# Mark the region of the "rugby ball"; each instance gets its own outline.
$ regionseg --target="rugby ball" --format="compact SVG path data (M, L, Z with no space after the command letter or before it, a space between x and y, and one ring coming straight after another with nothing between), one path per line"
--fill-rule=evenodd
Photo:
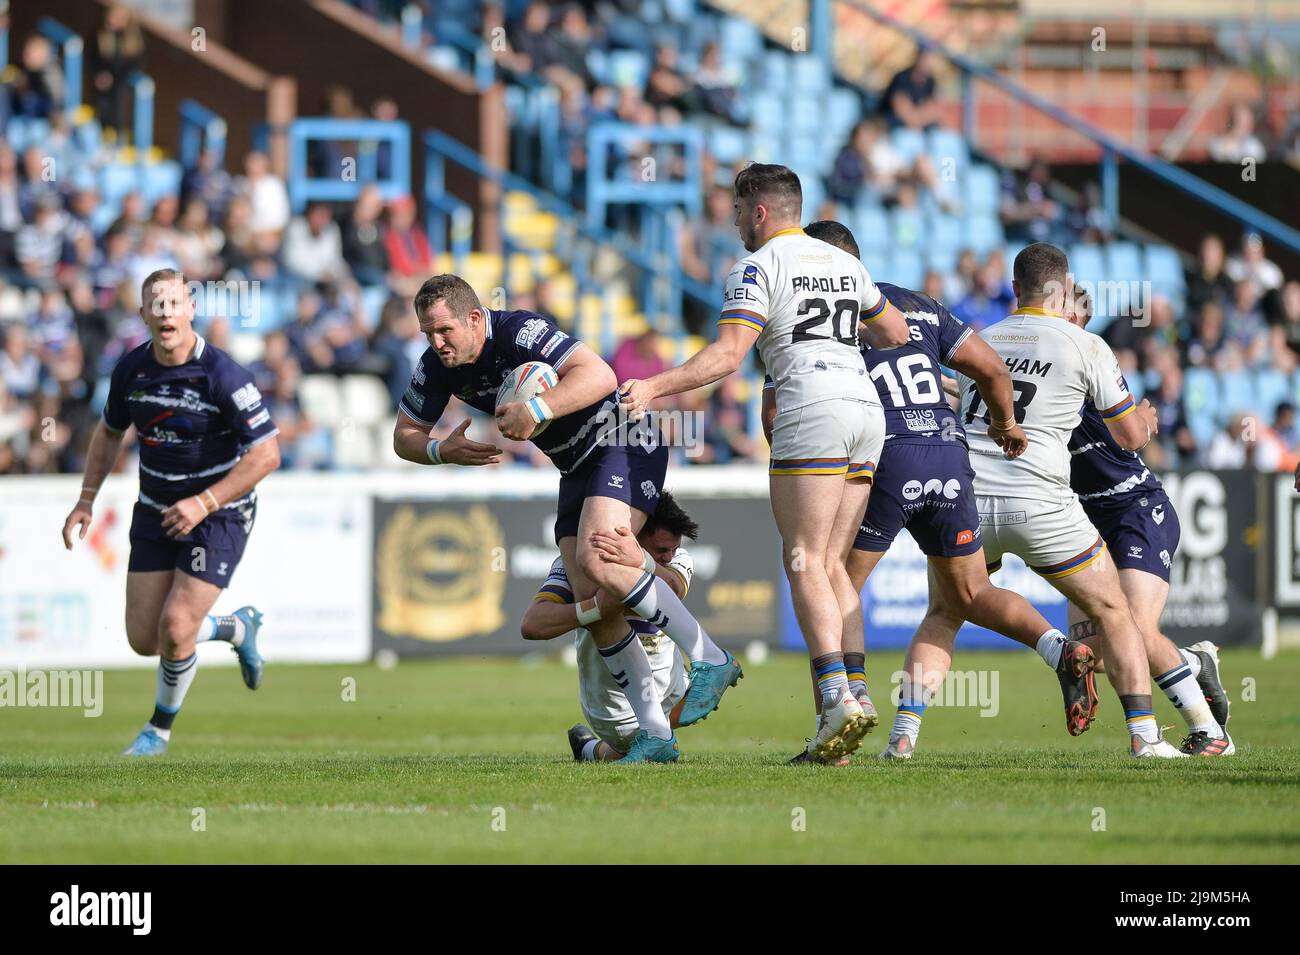
M495 404L497 408L514 401L525 402L553 388L558 382L558 377L551 365L539 361L530 361L516 368L508 374L498 390ZM542 433L549 425L551 421L544 421L533 431L533 438Z

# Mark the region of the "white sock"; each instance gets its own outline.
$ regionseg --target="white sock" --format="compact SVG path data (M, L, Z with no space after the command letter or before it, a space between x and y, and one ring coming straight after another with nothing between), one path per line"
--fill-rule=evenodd
M895 715L888 742L893 743L906 735L915 747L921 726L921 717L916 713L901 711Z
M224 615L220 616L208 615L201 621L195 642L205 642L215 640L225 641L237 648L242 644L244 637L244 622L234 615Z
M580 760L590 762L598 761L596 754L596 750L600 741L597 739L588 740L583 746L580 752Z
M185 696L196 675L198 658L196 652L184 660L174 660L161 659L157 673L155 711L149 723L162 738L169 739L171 728L176 715L179 711Z
M1180 664L1172 669L1154 678L1154 682L1164 691L1170 700L1183 716L1191 732L1204 731L1214 738L1221 738L1224 732L1211 714L1210 708L1189 667L1185 664Z
M625 607L655 625L677 645L691 662L702 662L715 665L726 663L726 653L714 643L666 582L653 573L646 572L622 601Z
M1198 679L1201 673L1202 665L1199 656L1186 648L1179 648L1180 654L1191 670L1193 678Z
M649 659L636 631L629 628L628 634L615 645L598 650L615 680L624 693L637 718L639 728L651 736L666 740L672 737L672 730L665 716Z
M1036 651L1048 666L1054 670L1058 667L1066 640L1065 634L1054 628L1041 635L1036 644Z

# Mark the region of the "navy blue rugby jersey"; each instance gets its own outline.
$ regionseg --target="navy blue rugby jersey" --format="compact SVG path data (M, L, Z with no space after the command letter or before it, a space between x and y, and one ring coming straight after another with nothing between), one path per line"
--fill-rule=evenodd
M869 374L876 386L885 415L887 441L924 441L952 439L966 440L956 415L948 405L942 385L942 366L948 363L973 330L954 316L945 306L923 293L886 283L877 283L884 296L906 317L910 335L910 342L894 349L882 350L863 347L862 352Z
M1099 411L1090 400L1081 409L1081 421L1072 434L1067 446L1071 455L1070 486L1083 504L1112 502L1130 493L1142 493L1159 489L1161 483L1149 470L1138 453L1124 450L1113 439Z
M109 428L119 433L134 424L139 438L140 502L160 509L200 492L225 476L249 448L279 433L249 372L225 353L198 336L192 359L178 366L163 366L154 358L150 341L125 354L113 371L103 419ZM226 503L227 507L245 504L255 495L251 492L239 500Z
M478 410L493 415L497 390L512 370L529 361L543 361L558 370L580 344L547 319L533 312L485 310L488 317L484 347L475 362L451 368L444 367L434 348L427 349L413 371L412 380L400 403L402 412L429 428L437 423L452 395ZM617 423L618 396L614 390L607 397L579 411L554 419L542 434L529 439L548 456L563 474L575 471L608 430Z

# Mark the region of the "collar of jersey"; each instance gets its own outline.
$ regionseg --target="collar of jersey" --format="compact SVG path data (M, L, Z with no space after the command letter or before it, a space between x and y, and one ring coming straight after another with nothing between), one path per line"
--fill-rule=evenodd
M1061 315L1039 307L1022 307L1011 313L1014 315L1026 315L1048 317L1061 318Z
M806 234L802 227L790 227L779 231L770 236L768 242L778 237L790 235L802 235Z

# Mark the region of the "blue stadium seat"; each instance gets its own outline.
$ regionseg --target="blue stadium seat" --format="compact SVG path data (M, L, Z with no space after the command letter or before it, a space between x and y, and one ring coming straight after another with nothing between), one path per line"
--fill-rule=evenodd
M966 178L962 192L966 208L972 212L994 213L999 209L1001 198L1001 185L999 176L994 168L986 164L973 164L966 170Z
M793 56L791 75L791 87L794 92L804 94L825 93L831 86L830 71L827 64L818 57L810 55ZM808 103L809 108L816 104Z
M1279 403L1292 400L1289 380L1286 375L1275 369L1267 369L1254 373L1253 379L1254 395L1253 406L1257 412L1271 422Z
M1106 275L1109 279L1121 281L1141 281L1144 277L1143 273L1141 251L1136 243L1121 241L1110 242L1106 250Z
M866 250L876 251L889 248L891 244L891 224L888 216L882 207L870 203L859 205L855 214L853 229L857 242L865 254Z
M924 253L926 268L944 274L951 272L955 269L958 261L959 253L959 248L950 248L938 247L931 243L926 249Z
M1202 367L1190 367L1184 374L1183 400L1189 427L1199 444L1205 445L1221 426L1215 415L1221 404L1219 380L1212 370Z
M800 171L800 178L805 194L805 207L811 208L806 198L810 179L820 179L823 171L820 167L821 153L817 140L813 137L805 135L792 135L787 141L783 152L785 165Z
M965 219L965 239L962 245L972 248L977 254L984 255L1003 244L1004 238L1002 225L996 215L985 213L972 213Z
M925 266L920 252L914 249L896 249L888 260L887 271L882 272L879 278L910 289L919 289L924 281Z
M1145 251L1145 276L1152 284L1152 288L1155 293L1165 295L1179 305L1185 301L1185 275L1181 260L1176 250L1170 246L1159 244L1147 244Z
M1255 393L1252 383L1252 373L1240 371L1222 373L1219 377L1221 396L1215 419L1221 424L1227 423L1235 413L1244 413L1263 414L1263 410L1255 406Z
M942 214L929 216L927 235L927 245L932 249L951 251L955 262L956 253L963 245L964 234L961 221L953 216Z
M164 160L147 166L142 178L144 185L144 197L147 203L152 204L165 195L179 194L183 172L180 164L172 160Z
M747 157L748 150L745 136L742 131L728 126L720 126L715 128L709 133L708 142L708 149L721 163L729 165Z
M850 131L862 116L862 106L860 98L856 92L841 88L836 88L831 91L826 103L826 112L823 118L826 126L837 139L846 141Z
M891 141L906 162L911 163L920 155L926 151L926 140L923 132L907 128L899 128L891 132Z
M795 167L800 176L803 196L803 210L807 217L816 216L820 207L827 197L821 176L816 174L805 168Z
M896 248L918 248L925 244L928 232L924 218L918 210L913 209L895 208L890 216L890 236Z
M749 97L750 114L753 126L758 130L773 133L784 131L786 109L782 98L775 93L759 91L755 91Z
M1095 292L1098 284L1107 277L1104 257L1100 246L1079 243L1071 247L1068 252L1070 270L1076 284L1089 283L1089 288Z
M1003 245L1003 255L1006 266L1006 274L1008 281L1014 279L1014 262L1016 257L1025 246L1022 242L1010 242Z
M651 66L647 57L638 50L616 50L608 53L608 70L610 82L617 87L632 86L638 89L643 89Z
M837 139L827 133L825 115L810 102L808 93L795 92L788 100L786 117L790 134L795 139L806 138L811 141L811 145L820 153L825 151L822 147L826 144L842 145Z
M758 56L763 51L763 38L758 28L750 21L741 17L726 17L721 20L718 38L721 51L730 56L749 58Z
M121 199L127 194L136 190L139 183L138 169L135 165L122 163L107 163L101 170L98 190L105 204L120 205Z
M969 147L965 138L956 131L936 127L928 132L928 151L940 175L944 173L945 161L952 160L955 165L954 170L959 179L965 173L970 164Z
M765 52L759 66L760 74L754 87L772 91L787 91L791 85L790 76L790 54L780 50L770 50Z

